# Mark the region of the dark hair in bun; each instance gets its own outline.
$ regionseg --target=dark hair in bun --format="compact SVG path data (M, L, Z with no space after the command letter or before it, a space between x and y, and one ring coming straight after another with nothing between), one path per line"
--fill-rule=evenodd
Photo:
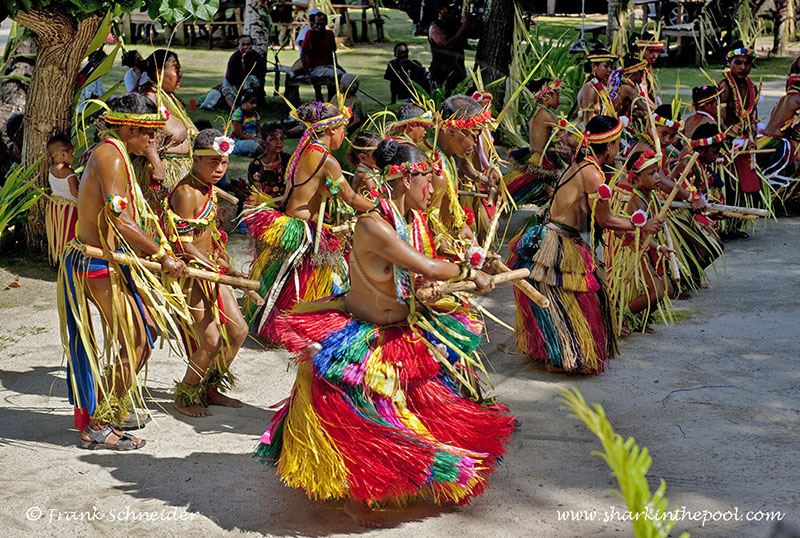
M417 147L399 143L390 139L385 139L379 143L377 149L373 152L373 157L378 167L382 169L393 164L414 163L422 162L427 160L426 154Z

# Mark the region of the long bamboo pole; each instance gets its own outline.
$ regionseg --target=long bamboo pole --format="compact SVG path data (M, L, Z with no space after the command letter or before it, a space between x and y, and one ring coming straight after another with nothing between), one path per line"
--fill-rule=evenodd
M720 204L708 203L706 212L713 213L719 212L725 214L737 214L743 216L750 215L754 217L769 217L769 210L765 209L734 206ZM691 204L689 202L681 201L674 201L669 205L673 209L687 209L691 208Z
M155 272L161 272L162 268L160 263L121 253L105 251L97 247L87 245L83 245L79 248L85 256L102 259L120 264L131 265L137 262L149 270ZM240 289L257 291L260 287L260 282L253 280L221 274L191 267L187 267L188 271L190 277L217 283L229 285Z
M535 303L542 308L549 308L550 304L549 300L528 282L528 280L520 279L518 280L513 280L512 284L517 288ZM512 271L509 267L507 267L500 259L495 259L490 265L494 270L501 274L505 274Z
M419 300L424 303L430 302L437 292L444 294L459 292L472 291L478 287L475 282L471 280L464 280L464 281L441 285L437 290L435 287L424 287L417 290L416 295ZM492 281L496 284L527 278L531 273L528 269L524 268L492 276Z

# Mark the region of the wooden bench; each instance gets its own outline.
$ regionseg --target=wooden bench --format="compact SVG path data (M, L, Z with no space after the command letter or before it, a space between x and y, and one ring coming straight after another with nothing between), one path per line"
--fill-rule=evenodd
M232 7L219 10L218 15L225 17L228 10L232 10L232 19L216 18L211 21L198 20L193 24L184 24L184 40L186 40L186 34L188 31L188 38L189 46L195 46L198 33L207 33L209 45L209 49L213 49L214 45L214 31L219 30L222 38L226 37L231 38L237 38L244 33L243 11L244 7Z
M686 40L694 47L696 65L702 65L703 59L703 55L701 47L697 46L695 39L695 27L694 23L686 23L684 24L663 27L661 31L661 36L667 39L667 50L669 50L669 44L670 38L675 38L677 44L681 49L682 53L685 46L684 38L690 38Z

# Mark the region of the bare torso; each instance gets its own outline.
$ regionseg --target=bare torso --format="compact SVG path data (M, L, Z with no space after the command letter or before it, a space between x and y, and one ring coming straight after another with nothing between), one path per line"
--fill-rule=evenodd
M100 176L100 170L106 171L116 168L125 169L123 158L117 149L109 143L102 143L94 149L84 171L79 185L78 198L78 218L76 232L78 240L83 244L101 247L101 236L105 236L110 248L116 248L115 240L105 221L100 215L105 209L107 194Z

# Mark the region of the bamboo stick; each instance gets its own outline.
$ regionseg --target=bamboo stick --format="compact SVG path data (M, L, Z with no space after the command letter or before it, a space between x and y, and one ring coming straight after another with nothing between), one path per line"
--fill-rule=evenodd
M518 280L513 280L512 284L517 288L536 304L542 308L549 308L550 304L549 300L531 285L527 280L520 279ZM490 265L496 272L504 274L512 271L501 260L495 258Z
M237 206L240 200L236 197L224 190L220 188L215 186L214 188L216 193L218 197L223 199Z
M458 292L473 291L478 287L473 280L464 280L455 283L443 284L437 289L436 286L427 287L423 287L417 290L416 295L419 300L424 303L430 302L438 292L440 294L446 294ZM491 277L494 284L502 283L519 279L527 278L531 272L527 269L523 268L505 273L494 275Z
M680 281L681 278L680 271L677 259L675 252L670 252L670 266L673 277L676 281ZM667 242L667 247L672 250L674 250L674 244L670 230L666 222L665 221L664 226L665 237Z
M671 205L678 193L681 185L692 169L698 157L698 153L694 152L691 156L689 161L679 177L676 181L672 190L663 204L656 218L664 218L669 210ZM643 255L647 250L652 239L652 234L647 234L644 238L639 251L635 259L637 261L631 267L625 278L626 282L632 276L638 266L639 261Z
M490 222L484 242L483 247L484 251L489 252L499 225L499 220L501 215L505 208L505 203L499 207L495 206L495 212Z
M82 245L79 250L86 256L102 259L120 264L131 265L137 262L149 270L155 272L161 272L162 268L160 263L117 252L111 252L105 251L97 247L86 245ZM253 280L227 275L224 275L200 269L188 267L189 276L195 278L227 285L246 290L252 290L256 291L260 289L260 282Z
M756 217L769 217L769 210L765 209L734 206L720 204L708 203L706 212L720 212L724 214L737 214L737 216L746 215ZM674 201L669 205L673 209L690 209L692 205L688 202L682 201Z
M466 196L478 198L489 198L489 194L485 193L475 192L472 191L458 190L458 195L461 196Z

